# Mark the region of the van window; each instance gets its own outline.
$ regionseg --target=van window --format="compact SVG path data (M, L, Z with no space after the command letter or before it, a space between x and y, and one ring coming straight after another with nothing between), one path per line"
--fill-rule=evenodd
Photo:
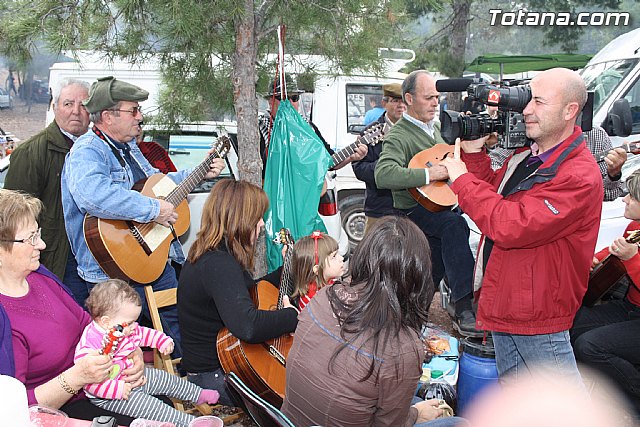
M145 139L149 138L162 146L168 150L169 155L177 170L181 170L195 167L202 163L207 153L216 139L218 134L210 132L201 132L177 131L173 132L164 130L152 129L145 132ZM192 192L206 192L210 191L212 185L220 179L225 178L234 178L233 171L235 167L231 168L230 159L237 161L234 148L234 154L226 158L227 167L222 172L219 177L213 180L207 180L200 184Z
M624 97L629 103L632 115L632 134L636 135L640 133L640 79L636 79L636 80L624 96Z
M366 113L372 108L371 101L382 97L383 93L382 89L382 85L364 85L346 84L347 120L347 128L349 133L358 135L364 128L364 118Z
M614 91L617 87L635 67L639 59L625 59L595 64L584 69L581 74L585 82L588 91L594 91L594 111L597 111L604 102Z

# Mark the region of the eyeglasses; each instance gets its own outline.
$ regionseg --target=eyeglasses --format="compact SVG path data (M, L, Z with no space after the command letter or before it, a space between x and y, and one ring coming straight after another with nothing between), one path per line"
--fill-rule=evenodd
M22 243L28 243L33 246L35 247L41 238L41 228L38 228L38 230L32 233L27 238L16 240L10 240L4 239L0 240L1 241L5 242Z
M297 94L293 94L295 95L290 95L285 99L289 99L292 102L298 102L300 98L301 97ZM281 101L281 95L276 95L275 98L279 101Z
M108 111L115 111L131 113L133 116L137 116L138 113L143 114L142 107L138 106L135 107L134 106L131 110L117 109L112 109Z
M399 98L397 98L391 97L388 101L388 102L393 103L404 103L403 99Z

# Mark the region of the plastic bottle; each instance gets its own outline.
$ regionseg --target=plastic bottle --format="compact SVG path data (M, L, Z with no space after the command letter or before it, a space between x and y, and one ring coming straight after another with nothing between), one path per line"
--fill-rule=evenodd
M5 135L1 133L0 134L0 159L5 157L6 155L7 140Z
M444 400L455 412L456 404L456 392L452 385L451 385L444 379L442 370L431 370L431 379L429 383L424 383L419 389L417 395L424 400L435 399L439 399Z

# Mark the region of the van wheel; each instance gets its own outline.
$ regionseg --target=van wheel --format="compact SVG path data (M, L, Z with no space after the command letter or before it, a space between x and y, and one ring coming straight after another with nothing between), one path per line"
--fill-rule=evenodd
M339 205L340 209L343 227L348 237L351 249L354 249L364 236L365 225L364 204L364 196L357 194L355 195L351 195L340 201Z

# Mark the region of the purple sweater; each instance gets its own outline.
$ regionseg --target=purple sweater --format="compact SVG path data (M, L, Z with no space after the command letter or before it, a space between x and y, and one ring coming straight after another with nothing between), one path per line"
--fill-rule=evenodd
M38 403L34 392L35 388L47 382L73 365L74 350L85 326L91 322L91 318L75 301L65 289L44 272L33 272L26 277L30 288L25 296L16 298L0 295L0 301L11 323L13 349L15 364L15 377L26 385L29 405ZM75 399L85 398L81 392Z

